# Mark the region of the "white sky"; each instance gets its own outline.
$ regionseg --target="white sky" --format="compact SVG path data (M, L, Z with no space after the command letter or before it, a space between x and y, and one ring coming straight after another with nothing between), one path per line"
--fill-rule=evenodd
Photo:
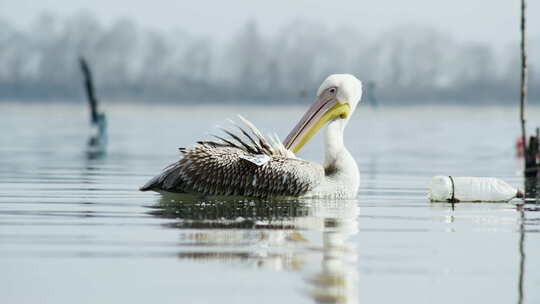
M107 23L123 17L129 18L144 26L161 29L181 28L193 34L201 34L224 39L249 20L256 20L264 33L271 33L282 25L295 19L305 19L322 23L331 26L352 26L374 35L383 30L405 24L430 25L449 32L458 40L466 40L488 41L499 48L518 38L520 0L347 0L339 1L317 0L275 0L269 1L247 0L194 0L190 1L158 0L147 1L121 0L0 0L0 17L22 26L28 25L41 11L47 11L60 16L68 16L82 10L92 12L101 20ZM540 2L533 0L529 0L529 33L531 38L540 38Z

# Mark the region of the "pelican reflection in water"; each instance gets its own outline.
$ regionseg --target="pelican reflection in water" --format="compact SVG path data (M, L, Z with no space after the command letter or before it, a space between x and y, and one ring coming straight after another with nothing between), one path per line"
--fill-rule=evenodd
M347 74L336 74L328 77L321 85L317 92L317 99L282 143L276 138L266 139L255 126L242 118L248 129L239 128L241 134L237 135L232 132L225 130L231 139L221 138L211 141L201 141L193 146L179 149L183 154L182 158L168 167L160 174L141 187L142 191L152 190L162 193L190 193L208 196L244 196L264 198L273 197L308 197L351 198L356 196L360 181L360 176L356 162L344 145L343 137L345 128L362 95L362 84L355 76ZM323 165L296 158L295 154L326 124L326 132L324 140L325 156Z
M325 200L313 199L291 200L196 200L172 201L162 198L151 213L156 216L175 220L164 225L180 232L180 242L184 244L177 255L179 259L207 263L222 263L234 267L253 268L261 270L286 270L298 274L301 281L308 285L301 290L307 290L310 297L317 303L358 303L359 294L357 260L357 252L350 239L358 232L358 223L359 209L357 200Z

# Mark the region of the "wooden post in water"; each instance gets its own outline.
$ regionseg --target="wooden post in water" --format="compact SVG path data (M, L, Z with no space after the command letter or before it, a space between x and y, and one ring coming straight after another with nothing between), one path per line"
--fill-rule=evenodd
M89 102L91 114L91 120L92 124L96 124L98 120L98 102L95 96L95 92L93 82L92 74L87 62L83 56L79 58L80 65L84 78L84 82L87 98Z
M525 167L524 174L525 178L536 178L538 174L538 169L539 165L537 161L538 147L538 143L539 139L538 134L535 134L528 139L526 133L526 111L527 99L528 81L527 48L526 21L526 0L521 0L521 42L520 46L521 52L521 77L520 100L520 118L521 124L522 140L524 147L524 161Z
M88 141L88 149L87 154L89 158L96 158L104 156L106 145L107 145L106 118L105 113L99 112L98 105L98 101L96 97L91 70L86 60L82 56L79 59L80 66L84 77L84 85L90 108L92 126L97 131L96 134L91 135Z
M521 0L521 42L520 46L521 50L521 78L520 101L520 116L522 137L522 141L525 149L527 148L526 127L526 117L525 110L527 98L527 64L526 41L526 0ZM525 164L526 162L526 156L525 158Z
M537 173L536 180L536 203L540 203L540 129L538 126L536 129L536 145L537 143L536 150L536 175Z

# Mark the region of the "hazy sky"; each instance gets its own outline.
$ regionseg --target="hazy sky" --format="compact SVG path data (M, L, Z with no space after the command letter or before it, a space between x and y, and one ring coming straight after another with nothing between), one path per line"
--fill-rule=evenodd
M502 46L518 38L520 0L407 0L353 0L339 1L317 0L279 0L265 1L243 0L212 1L208 0L183 1L165 0L142 1L126 0L0 0L0 17L23 26L28 24L43 10L62 16L68 16L82 10L93 12L103 21L108 23L122 17L126 17L146 26L161 29L182 28L194 34L202 34L225 38L249 20L256 20L264 33L272 33L275 28L295 19L306 19L319 22L330 26L352 26L374 35L384 29L405 24L431 25L449 32L458 40L470 40L489 41L496 46ZM529 31L531 37L540 37L540 2L529 0Z

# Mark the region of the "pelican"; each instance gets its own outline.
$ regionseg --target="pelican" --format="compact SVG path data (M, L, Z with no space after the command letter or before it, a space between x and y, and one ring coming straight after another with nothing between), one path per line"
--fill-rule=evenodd
M217 140L199 142L189 148L180 148L183 157L178 161L165 168L162 173L148 181L140 190L145 191L151 190L162 193L198 194L205 196L242 196L263 198L278 197L304 197L351 198L356 196L360 181L360 175L356 162L344 145L343 137L345 128L362 95L362 84L355 76L348 74L335 74L329 76L319 87L316 100L282 143L276 138L266 139L252 123L240 117L248 128L242 128L237 125L242 135L224 129L231 139L216 136ZM295 154L326 124L326 131L324 139L325 156L323 165L296 158Z

